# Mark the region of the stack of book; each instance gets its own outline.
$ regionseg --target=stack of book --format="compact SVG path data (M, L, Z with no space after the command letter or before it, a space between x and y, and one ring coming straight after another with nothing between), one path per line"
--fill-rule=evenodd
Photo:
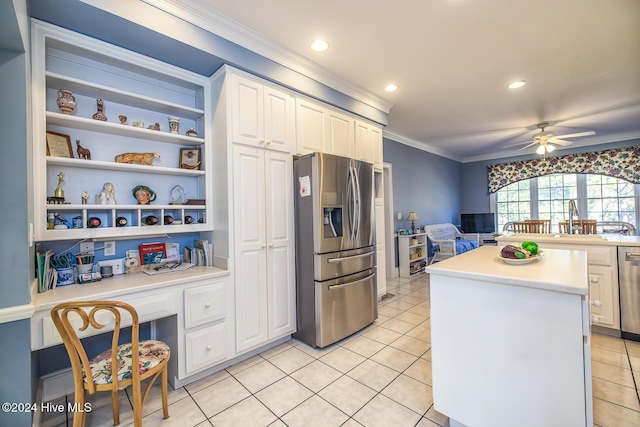
M213 266L213 249L212 244L207 241L209 240L194 240L194 247L185 247L183 253L183 258L185 262L200 266Z

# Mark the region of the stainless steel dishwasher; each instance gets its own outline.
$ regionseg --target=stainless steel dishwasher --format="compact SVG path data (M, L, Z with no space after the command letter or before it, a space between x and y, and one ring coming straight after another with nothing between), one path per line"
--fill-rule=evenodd
M622 338L640 341L640 247L618 247L619 288L620 296L621 332Z

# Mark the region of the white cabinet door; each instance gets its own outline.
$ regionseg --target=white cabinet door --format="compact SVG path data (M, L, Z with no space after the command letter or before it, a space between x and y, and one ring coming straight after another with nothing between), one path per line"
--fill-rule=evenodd
M356 120L355 127L355 159L365 161L373 164L376 160L376 147L377 135L372 131L372 127L367 123Z
M314 152L326 152L325 147L326 133L325 116L326 110L322 107L311 102L301 99L296 99L296 150L297 154L302 155Z
M621 327L614 317L614 313L613 290L613 282L612 278L611 267L595 265L588 265L589 275L589 297L591 305L591 322L595 325L609 327L618 329Z
M264 142L264 120L263 85L253 81L233 74L230 79L231 85L232 125L232 137L234 142L256 146L261 146Z
M292 173L292 155L268 152L265 159L266 214L264 217L267 222L267 256L269 339L294 333L296 324L295 304L294 249L293 192Z
M374 152L374 162L376 169L382 170L383 166L383 149L382 130L377 127L371 127L371 136Z
M264 88L264 140L265 148L291 153L295 143L295 104L293 96L266 86Z
M236 244L235 257L236 297L236 348L240 352L294 332L295 328L295 297L294 264L292 156L287 154L236 145L233 149L234 155L234 211Z
M232 112L232 138L233 142L290 153L295 143L295 105L294 98L285 92L280 91L248 78L233 74L230 76Z
M233 188L235 232L235 261L236 321L236 343L237 351L243 351L267 340L268 334L267 314L268 310L266 264L266 233L264 217L265 207L264 178L264 150L235 145L233 149Z
M326 149L330 150L329 152L333 154L345 157L353 157L354 151L354 119L346 115L333 111L327 111L327 124L328 128L326 134L329 139L325 146Z

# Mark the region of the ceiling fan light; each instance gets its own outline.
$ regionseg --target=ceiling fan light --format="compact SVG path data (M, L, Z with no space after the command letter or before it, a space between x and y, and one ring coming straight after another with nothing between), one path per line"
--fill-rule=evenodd
M543 155L545 152L545 147L542 145L541 145L536 149L536 153L540 155Z
M527 82L524 80L518 80L520 81L515 81L509 84L508 87L510 89L516 89L524 86Z
M547 152L551 153L552 152L556 149L556 147L550 144L547 144L546 148Z

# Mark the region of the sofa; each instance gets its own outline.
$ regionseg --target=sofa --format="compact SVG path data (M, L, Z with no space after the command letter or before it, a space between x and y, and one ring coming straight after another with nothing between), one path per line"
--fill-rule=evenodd
M454 225L450 223L426 225L424 229L431 245L430 253L431 257L430 264L434 262L443 260L474 249L479 247L479 233L463 233Z

